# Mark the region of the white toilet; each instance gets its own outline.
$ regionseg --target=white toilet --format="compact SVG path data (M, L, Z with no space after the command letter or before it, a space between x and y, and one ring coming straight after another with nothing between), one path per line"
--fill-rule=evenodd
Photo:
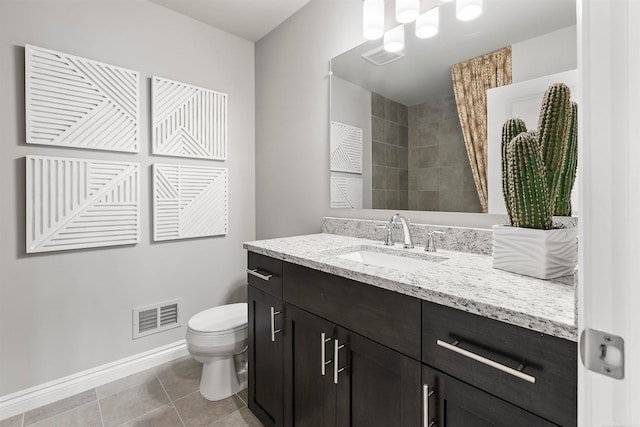
M214 307L198 313L189 319L186 336L187 348L194 359L202 363L203 367L199 389L202 396L207 400L216 401L229 397L246 387L247 379L247 369L246 352L248 336L247 327L248 322L247 303L238 303Z

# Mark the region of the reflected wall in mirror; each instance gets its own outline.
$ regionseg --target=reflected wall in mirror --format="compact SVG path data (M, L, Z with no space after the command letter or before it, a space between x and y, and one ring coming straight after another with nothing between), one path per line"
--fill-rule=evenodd
M440 30L434 38L418 39L414 34L414 24L405 24L405 49L397 55L383 51L381 40L365 42L331 60L331 118L332 123L331 164L331 207L339 207L423 210L463 212L482 212L481 206L464 142L451 77L450 66L510 45L512 54L512 82L517 83L573 69L577 66L576 4L574 0L485 0L483 14L473 22L460 22L455 19L455 2L440 4ZM345 138L333 129L344 125L361 130L361 144L339 144L335 138ZM348 158L361 163L360 173L337 168L333 157ZM435 0L422 0L422 12L438 4ZM387 14L387 29L395 26L391 14ZM394 6L392 1L387 1L387 8ZM497 183L488 183L490 189Z

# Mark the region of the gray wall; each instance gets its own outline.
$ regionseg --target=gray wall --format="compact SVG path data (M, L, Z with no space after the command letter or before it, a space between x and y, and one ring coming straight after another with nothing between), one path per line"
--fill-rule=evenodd
M311 0L308 4L272 32L256 43L256 229L258 238L276 237L319 232L321 228L321 217L329 210L329 62L331 58L363 41L359 23L361 19L362 3L358 0Z
M571 26L512 45L512 75L513 83L516 83L577 68L577 26Z
M185 321L196 312L211 306L245 299L245 272L246 255L241 242L255 238L255 191L254 158L255 139L254 44L228 34L144 0L0 0L0 193L2 197L0 214L0 396L21 390L183 339L185 327L132 341L132 307L181 297L183 302L182 317ZM25 145L24 88L24 47L27 43L137 70L141 76L141 153L129 154ZM138 245L25 255L25 155L35 154L141 162L143 192L141 241ZM228 93L229 154L227 162L219 162L150 156L149 78L153 74ZM150 167L153 162L198 165L222 165L229 168L229 234L225 236L151 243Z

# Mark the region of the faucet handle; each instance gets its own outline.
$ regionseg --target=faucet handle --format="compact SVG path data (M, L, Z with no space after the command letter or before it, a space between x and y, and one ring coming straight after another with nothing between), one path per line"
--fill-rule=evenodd
M435 243L433 240L433 235L436 234L446 234L446 232L438 230L429 230L428 233L428 237L426 245L424 251L427 252L436 252L437 250Z
M389 246L393 246L394 244L392 236L392 225L393 224L389 223L388 224L376 226L377 229L385 229L386 231L384 243L384 245Z

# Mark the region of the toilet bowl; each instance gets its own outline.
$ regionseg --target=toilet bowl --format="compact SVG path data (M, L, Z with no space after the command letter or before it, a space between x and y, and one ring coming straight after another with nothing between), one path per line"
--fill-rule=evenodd
M248 335L247 330L248 316L246 303L238 303L214 307L198 313L189 319L186 336L187 348L194 359L204 364L199 389L201 394L205 399L213 401L224 399L236 393L246 387L246 352Z

